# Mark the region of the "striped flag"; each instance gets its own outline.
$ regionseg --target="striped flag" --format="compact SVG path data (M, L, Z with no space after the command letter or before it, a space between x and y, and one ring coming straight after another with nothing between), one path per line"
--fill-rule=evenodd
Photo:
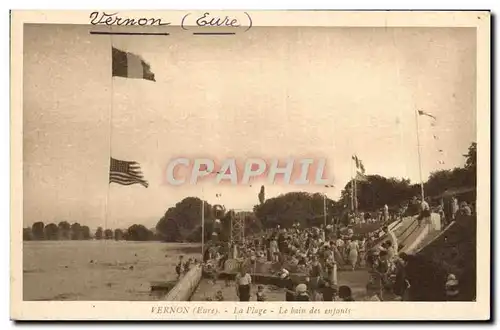
M129 52L125 52L113 47L112 50L112 76L128 78L142 79L149 80L155 82L155 77L154 73L150 70L150 65L147 63L139 56Z
M144 180L142 172L138 163L134 161L124 161L111 158L110 165L110 173L109 182L124 185L140 184L147 188L149 184L146 180Z
M360 159L359 161L359 169L362 174L366 173L365 172L365 168L364 165Z
M357 172L363 174L365 173L365 168L363 162L356 156L358 155L353 155L352 158L355 161Z
M355 162L356 166L356 168L360 169L359 168L359 160L357 156L355 155L353 155L352 158Z

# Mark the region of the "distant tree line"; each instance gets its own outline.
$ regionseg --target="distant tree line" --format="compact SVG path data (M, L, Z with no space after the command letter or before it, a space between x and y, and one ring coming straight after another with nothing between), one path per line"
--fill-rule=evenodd
M93 234L88 226L83 226L78 223L71 224L66 221L62 221L57 225L53 223L50 223L46 225L42 222L35 222L31 227L23 228L23 240L27 241L34 240L89 240L93 239L98 240L117 240L140 241L146 241L157 240L161 239L156 234L154 230L151 230L140 224L135 224L126 229L104 229L100 226Z
M205 241L211 239L215 231L219 240L227 240L230 236L232 219L236 217L244 217L246 234L257 233L266 228L274 228L278 224L286 228L299 221L302 226L318 226L324 223L324 205L326 201L327 217L328 221L334 218L346 220L346 213L351 207L351 196L352 182L348 182L342 191L339 199L335 201L319 193L292 192L268 199L265 198L265 188L261 187L252 212L239 212L229 211L218 214L213 206L196 197L188 197L166 210L153 231L142 225L135 224L124 230L119 229L113 230L99 227L93 235L88 227L75 223L71 225L64 220L57 225L52 223L45 226L43 222L37 222L30 228L24 228L24 240L73 240L108 239L138 241L159 240L169 242L200 242L202 237L201 217L203 204ZM409 179L388 178L378 175L367 175L367 179L356 183L358 209L365 212L374 212L381 209L386 203L394 213L403 205L409 203L413 197L420 195L420 184L411 183ZM476 157L477 143L472 143L465 155L465 163L463 167L433 172L424 184L426 196L435 197L451 188L476 187Z
M347 220L347 212L351 209L352 203L351 197L352 181L345 185L337 202L319 193L292 192L268 199L265 198L265 191L263 186L258 195L253 211L244 213L246 233L264 228L272 228L279 224L283 227L289 227L298 222L305 226L318 226L324 223L324 205L326 201L327 221L337 217L341 222ZM201 206L204 205L205 223L205 239L209 239L214 231L215 219L219 219L218 238L224 240L230 235L231 217L243 215L230 211L222 216L216 216L211 205L195 197L187 197L166 211L157 224L156 231L162 240L171 242L180 241L201 241L201 226L200 222L202 210ZM358 210L370 213L380 211L387 203L392 213L397 213L407 205L407 215L416 214L418 206L412 198L420 196L420 183L411 183L409 179L401 178L388 178L378 175L367 175L366 181L360 181L356 182ZM465 161L464 166L446 170L441 170L431 173L424 185L425 195L431 197L431 205L439 203L439 196L449 189L458 188L476 188L476 157L477 143L472 143L464 155Z

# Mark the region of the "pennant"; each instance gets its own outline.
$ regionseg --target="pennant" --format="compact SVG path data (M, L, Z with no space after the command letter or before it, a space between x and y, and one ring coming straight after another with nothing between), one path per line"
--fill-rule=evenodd
M150 70L150 65L147 63L139 56L129 52L125 52L113 47L112 50L112 76L127 78L138 79L143 79L155 82L155 77L154 73Z
M421 110L418 110L418 114L422 116L427 116L435 120L437 119L436 117L431 114L428 113Z
M353 155L352 158L355 162L357 170L358 168L359 170L359 160L357 156L355 155Z
M359 160L359 165L360 165L359 167L362 174L366 173L365 172L364 164L363 164L361 160Z

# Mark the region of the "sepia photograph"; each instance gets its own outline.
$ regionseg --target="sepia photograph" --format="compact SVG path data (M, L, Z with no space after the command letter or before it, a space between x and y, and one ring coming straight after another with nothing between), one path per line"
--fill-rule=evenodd
M184 318L235 319L249 317L322 319L351 318L391 301L392 319L412 301L430 309L437 303L481 303L482 315L489 315L490 193L489 62L478 67L480 53L489 57L489 12L441 13L458 24L442 24L432 14L427 24L345 24L322 24L328 17L298 11L312 24L270 24L265 12L170 12L170 16L155 12L83 11L75 15L75 23L48 20L19 23L17 70L20 101L11 110L19 140L13 148L19 155L17 186L12 187L20 211L12 215L12 277L20 289L12 293L23 303L49 302L67 306L75 302L151 302L143 313L167 318L185 309ZM475 319L472 309L463 308L464 318ZM399 13L377 13L387 20ZM435 310L429 319L442 317ZM406 311L415 318L427 317ZM420 13L406 13L412 19Z

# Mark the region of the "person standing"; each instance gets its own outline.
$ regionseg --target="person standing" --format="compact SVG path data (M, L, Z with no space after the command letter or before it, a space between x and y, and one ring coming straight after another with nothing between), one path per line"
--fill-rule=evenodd
M455 221L456 219L457 212L459 211L459 207L458 200L454 195L452 198L451 204L452 214L452 221Z
M334 288L329 280L326 280L324 283L322 290L322 295L323 301L334 301L334 299L337 293L337 290L335 286Z
M238 298L239 296L240 301L249 301L250 299L250 291L252 280L251 276L247 271L245 267L241 267L240 271L236 276L236 284L237 286L236 291Z
M348 259L353 271L355 270L356 265L358 261L358 256L359 248L356 240L354 240L349 242L347 247L348 251Z
M310 282L309 286L311 291L312 300L315 300L316 292L318 290L319 286L320 279L323 273L322 267L316 255L313 255L310 273Z
M276 237L272 237L271 241L270 242L270 252L273 263L274 262L278 261L277 258L277 254L279 251L278 247L278 243L276 239Z
M383 218L384 223L387 223L389 220L389 209L387 204L384 205L383 213L384 219Z
M281 278L284 282L285 292L285 301L295 301L295 290L294 292L295 286L293 281L290 277L288 271L282 273Z
M428 219L430 216L430 207L426 200L424 199L423 198L420 204L420 215L418 216L419 226L424 222L424 223L429 220Z

